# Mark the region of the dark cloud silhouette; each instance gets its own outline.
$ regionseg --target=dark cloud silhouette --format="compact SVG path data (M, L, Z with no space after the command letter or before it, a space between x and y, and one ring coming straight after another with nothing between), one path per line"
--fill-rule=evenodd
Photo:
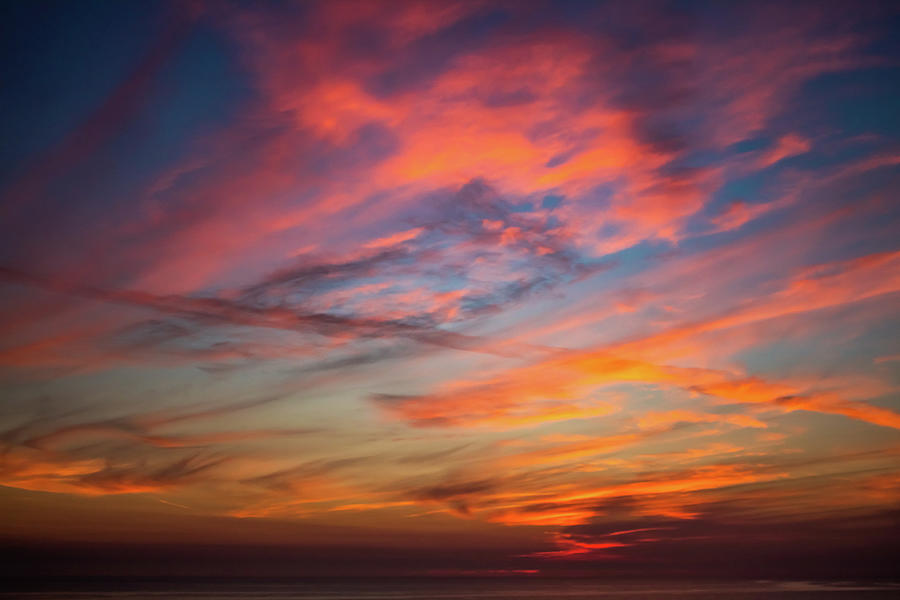
M314 333L319 335L343 337L349 334L361 337L404 337L420 342L462 350L483 351L484 345L481 338L443 330L418 326L395 320L380 321L375 319L355 318L319 313L299 313L284 308L263 308L219 298L208 298L170 295L161 296L145 292L126 290L110 290L94 286L67 283L39 277L6 267L1 267L0 275L3 279L103 301L137 306L204 322L279 329Z
M403 338L422 344L459 350L505 354L518 351L483 338L440 328L442 318L432 313L408 314L401 318L384 318L310 311L306 306L313 305L324 294L355 285L369 277L401 283L409 268L411 275L442 281L451 277L470 278L467 265L473 258L503 264L513 260L513 266L530 274L510 281L484 282L487 291L467 292L459 297L455 320L473 319L515 306L531 295L545 292L564 282L580 279L611 267L608 261L592 263L583 260L559 227L541 217L519 212L482 180L474 180L437 204L437 213L421 225L425 233L414 239L364 253L349 260L330 262L302 262L294 267L281 269L227 297L159 295L141 291L109 288L73 281L49 278L9 267L0 267L0 279L91 299L147 308L172 317L165 321L151 319L119 331L108 352L147 354L153 352L188 358L216 360L220 357L253 357L257 351L252 344L226 340L189 344L201 331L219 325L277 329L326 337ZM474 256L454 256L454 239L472 248Z

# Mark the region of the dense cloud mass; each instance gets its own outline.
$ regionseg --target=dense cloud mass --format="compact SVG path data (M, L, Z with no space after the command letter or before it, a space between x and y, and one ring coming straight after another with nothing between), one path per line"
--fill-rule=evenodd
M179 574L578 574L737 577L862 577L891 575L900 500L900 406L898 400L900 273L900 118L893 109L900 79L899 12L888 3L386 1L228 2L15 5L4 19L0 212L0 509L17 517L0 525L0 543L18 556L7 571L70 574Z

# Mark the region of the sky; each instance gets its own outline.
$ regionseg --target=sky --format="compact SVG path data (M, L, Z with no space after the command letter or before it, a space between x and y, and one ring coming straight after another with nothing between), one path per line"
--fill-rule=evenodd
M900 12L893 2L484 1L3 2L0 50L0 529L4 574L550 575L758 577L895 575L900 519L900 64Z

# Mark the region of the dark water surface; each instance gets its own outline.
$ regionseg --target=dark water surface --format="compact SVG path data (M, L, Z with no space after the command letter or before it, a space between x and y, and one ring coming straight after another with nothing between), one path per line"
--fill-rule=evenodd
M485 600L544 600L558 598L562 600L591 600L610 599L649 600L677 598L703 600L725 599L748 600L801 600L814 598L855 599L900 599L900 584L837 582L824 583L803 581L789 582L692 583L688 582L624 583L590 580L428 580L403 581L391 580L292 582L206 581L123 581L61 582L27 584L20 582L4 586L0 598L43 600L103 599L120 598L131 600L167 599L176 600Z

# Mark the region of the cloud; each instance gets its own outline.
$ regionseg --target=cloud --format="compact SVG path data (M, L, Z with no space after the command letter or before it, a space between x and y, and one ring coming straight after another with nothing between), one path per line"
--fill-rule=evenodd
M421 548L454 536L500 545L511 562L473 572L529 572L564 568L567 560L600 573L676 572L710 560L724 574L769 553L809 567L802 551L832 544L832 557L854 557L854 533L842 532L832 514L844 514L878 550L896 547L874 524L898 498L890 437L900 427L889 366L897 353L886 336L900 291L889 122L873 124L884 90L871 91L866 68L886 65L876 6L312 2L291 8L282 4L206 4L177 20L85 122L4 187L1 483L56 508L106 500L130 516L150 493L156 511L190 506L197 517L217 515L220 531L265 531L302 543L317 526L330 532L315 543L346 549L350 537L375 537L382 548L401 541ZM227 115L211 115L202 134L182 128L186 108L222 96L210 65L221 58L247 93ZM53 411L40 398L106 408L71 413ZM385 558L367 547L352 555L367 563ZM35 78L55 77L57 56Z
M684 410L671 410L663 412L649 412L640 417L638 423L641 428L651 428L677 423L725 423L741 427L766 428L767 424L749 415L735 414L727 414L723 415L711 413L700 413Z
M577 418L599 414L584 400L601 387L615 383L630 382L695 391L724 401L749 404L765 404L773 409L790 411L800 409L841 415L892 428L900 427L897 413L860 402L852 402L828 393L806 393L791 384L767 381L758 377L737 377L732 373L710 369L679 367L620 357L603 348L560 353L548 359L506 371L480 381L458 381L431 395L402 397L374 396L375 402L387 412L419 426L463 426L489 422L510 428L530 424L523 416L552 419L559 406L567 404L574 408L564 413L564 418ZM733 417L732 423L759 426L759 421L748 418ZM719 421L728 421L728 417L718 417Z
M161 313L206 322L307 332L330 337L352 336L365 338L402 337L423 343L458 349L481 351L491 351L489 346L482 347L479 338L449 331L426 327L394 320L381 321L376 319L345 317L323 313L305 313L277 307L261 307L220 298L179 296L160 296L144 292L128 290L111 290L41 278L4 266L0 271L0 276L8 281L27 284L98 300L152 309Z
M44 204L46 200L43 196L49 183L65 175L121 131L122 127L128 123L147 102L147 97L163 71L184 42L191 28L193 18L187 10L173 10L166 21L167 25L159 34L155 42L145 53L124 79L107 95L102 103L85 119L61 140L33 159L20 177L4 187L3 194L5 200L0 219L7 221L18 216L26 207Z
M226 452L242 442L276 440L280 438L309 436L320 431L312 428L241 429L232 431L207 431L191 433L172 433L165 430L174 426L227 418L236 413L258 408L282 398L271 397L190 410L185 408L153 411L119 418L60 425L61 419L38 418L6 431L2 434L4 463L0 483L6 486L32 490L95 495L159 491L197 482L208 473L229 461ZM190 451L182 458L170 463L170 456ZM109 446L109 442L126 445Z
M222 465L225 459L194 455L166 464L149 465L140 463L111 465L100 459L82 460L49 459L43 460L21 452L14 452L5 456L2 485L28 490L72 494L95 495L139 494L165 491L197 481L207 475L212 470Z
M807 153L810 149L811 145L809 141L795 134L787 134L776 141L775 145L760 158L760 165L763 167L768 167L782 160Z
M540 552L527 555L535 558L556 559L566 558L570 560L574 557L587 558L594 560L606 558L615 558L615 554L603 551L625 547L629 544L614 540L604 541L595 541L585 536L577 536L570 534L556 534L554 541L561 549L557 550Z

